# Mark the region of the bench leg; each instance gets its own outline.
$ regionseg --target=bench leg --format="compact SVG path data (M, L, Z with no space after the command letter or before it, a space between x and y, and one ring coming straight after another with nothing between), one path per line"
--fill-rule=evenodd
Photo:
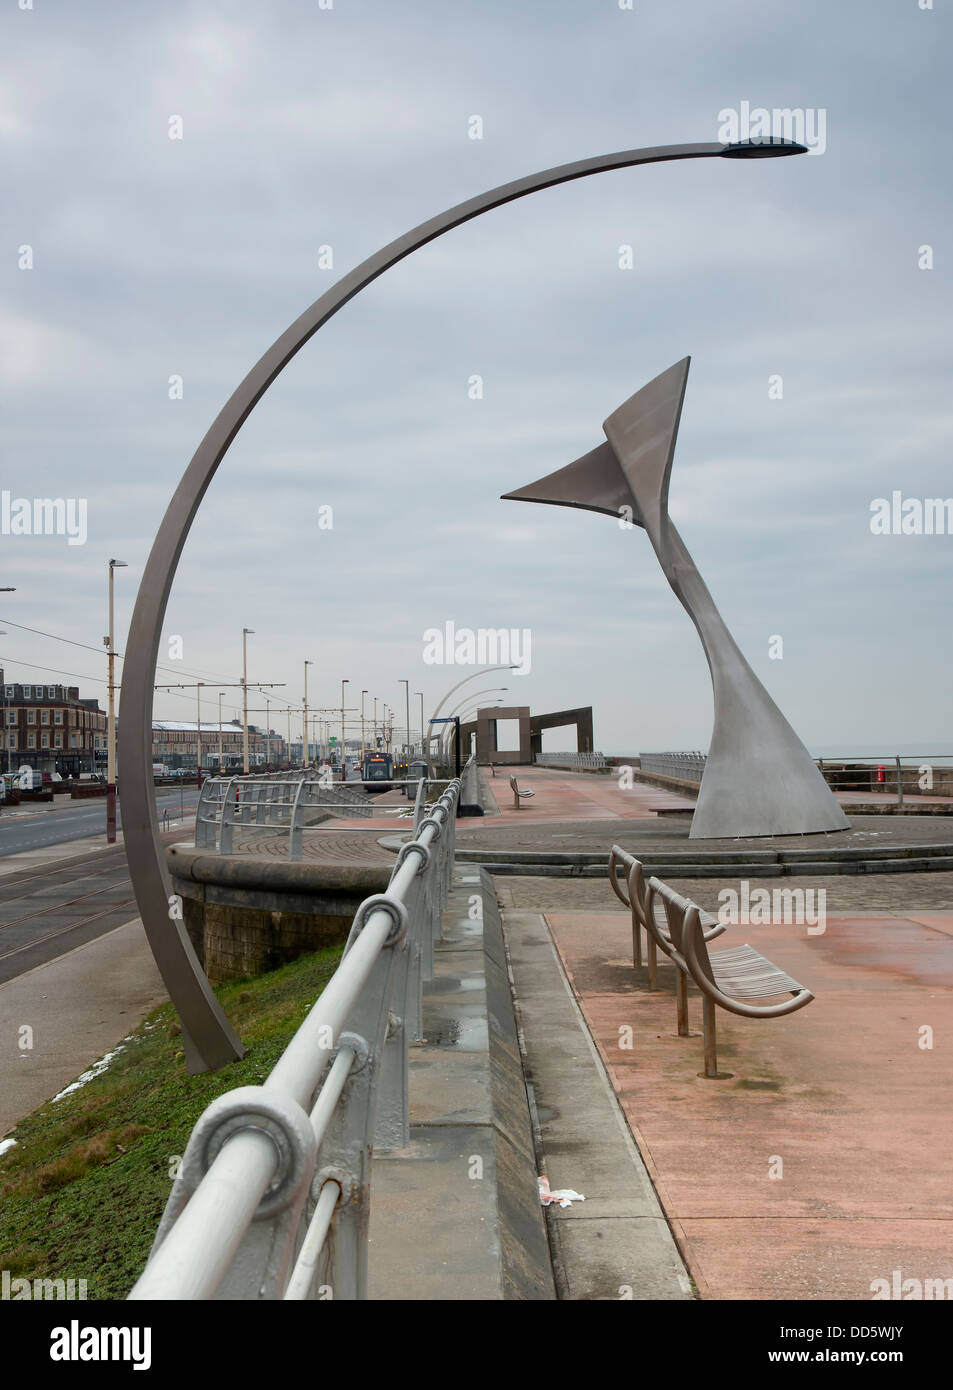
M633 963L634 967L640 969L642 965L641 936L641 932L639 923L634 910L632 916Z
M648 979L648 986L650 991L655 991L657 987L656 979L657 971L657 946L654 938L647 934Z
M707 996L703 996L704 1039L705 1076L709 1078L718 1078L716 1036L715 1003Z
M690 1036L688 1013L687 980L686 975L680 968L676 967L677 1030L679 1036Z

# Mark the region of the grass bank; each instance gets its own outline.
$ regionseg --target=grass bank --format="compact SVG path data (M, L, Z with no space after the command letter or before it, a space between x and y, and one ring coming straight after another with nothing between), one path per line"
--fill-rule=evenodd
M302 958L265 976L216 988L216 994L249 1051L247 1057L215 1073L187 1077L178 1023L170 1004L154 1011L128 1039L101 1074L56 1102L47 1103L16 1126L16 1146L0 1156L0 1270L9 1270L11 1277L86 1279L88 1299L123 1299L142 1270L171 1187L175 1165L201 1112L216 1096L236 1086L261 1084L336 968L342 948L331 948Z

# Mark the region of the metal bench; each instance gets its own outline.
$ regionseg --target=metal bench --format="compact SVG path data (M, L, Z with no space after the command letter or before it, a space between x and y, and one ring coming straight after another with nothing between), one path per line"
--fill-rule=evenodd
M530 798L536 795L534 791L527 789L519 789L516 776L511 776L509 780L514 796L514 805L515 809L521 809L521 798Z
M742 1017L779 1017L796 1011L814 999L812 992L747 944L709 954L699 907L653 876L647 884L650 895L663 899L666 914L671 957L678 968L677 978L684 980L690 974L703 997L705 1077L718 1078L716 1043L715 1005ZM751 1003L747 1000L781 998L777 1003ZM658 931L652 914L648 918L650 932ZM686 1010L684 1035L688 1034Z
M616 845L612 847L609 863L610 883L617 897L632 910L633 964L641 967L640 927L646 931L650 990L656 987L657 948L661 949L676 966L677 1031L680 1036L689 1036L687 984L690 976L703 995L705 1077L717 1078L715 1004L744 1017L778 1017L795 1011L813 1000L814 994L747 944L731 947L709 955L707 942L725 933L727 926L654 876L646 879L641 862ZM768 999L791 995L774 1004L745 1002L754 999ZM622 892L617 869L621 864L627 893Z
M615 844L610 851L609 868L610 883L617 897L630 908L632 919L633 964L637 969L642 967L641 930L646 932L648 979L649 990L656 990L657 964L657 943L661 942L663 951L671 958L672 949L664 903L650 892L642 863ZM723 934L728 927L710 914L700 910L701 921L708 940ZM683 979L677 986L680 1018L688 1011ZM627 895L621 891L617 868L622 866ZM660 937L649 930L648 918L651 914Z

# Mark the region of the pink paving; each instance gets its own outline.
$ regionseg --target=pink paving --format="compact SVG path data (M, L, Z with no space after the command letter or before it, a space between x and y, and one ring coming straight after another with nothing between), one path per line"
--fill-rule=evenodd
M723 943L748 941L815 993L815 1001L787 1018L748 1020L718 1011L719 1063L732 1080L702 1079L701 1003L693 992L689 1007L694 1037L676 1037L672 966L660 965L659 992L648 994L644 971L633 971L629 913L619 912L546 914L561 956L700 1294L707 1299L871 1299L874 1279L953 1279L953 913L925 913L907 918L867 916L828 918L825 934L808 938L804 928L778 925L730 928ZM632 1027L632 1050L620 1047L620 1028Z
M659 807L692 807L693 800L667 790L638 783L627 789L620 789L617 775L582 774L539 768L516 767L512 769L498 768L494 778L486 768L482 770L483 784L494 794L501 816L478 819L471 824L481 829L517 822L526 824L577 820L654 818ZM519 788L533 791L534 795L517 811L508 779L514 774ZM466 823L459 822L458 833Z

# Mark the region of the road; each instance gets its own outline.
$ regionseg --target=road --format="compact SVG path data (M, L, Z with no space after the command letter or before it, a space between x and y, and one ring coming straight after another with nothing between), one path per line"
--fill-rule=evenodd
M105 798L88 801L68 802L64 808L47 809L41 805L25 813L18 814L16 809L4 807L0 814L0 857L28 850L68 842L105 832ZM192 786L156 788L156 801L161 823L163 810L168 810L170 817L194 812L198 796L197 787ZM121 829L121 802L117 808L117 822Z

